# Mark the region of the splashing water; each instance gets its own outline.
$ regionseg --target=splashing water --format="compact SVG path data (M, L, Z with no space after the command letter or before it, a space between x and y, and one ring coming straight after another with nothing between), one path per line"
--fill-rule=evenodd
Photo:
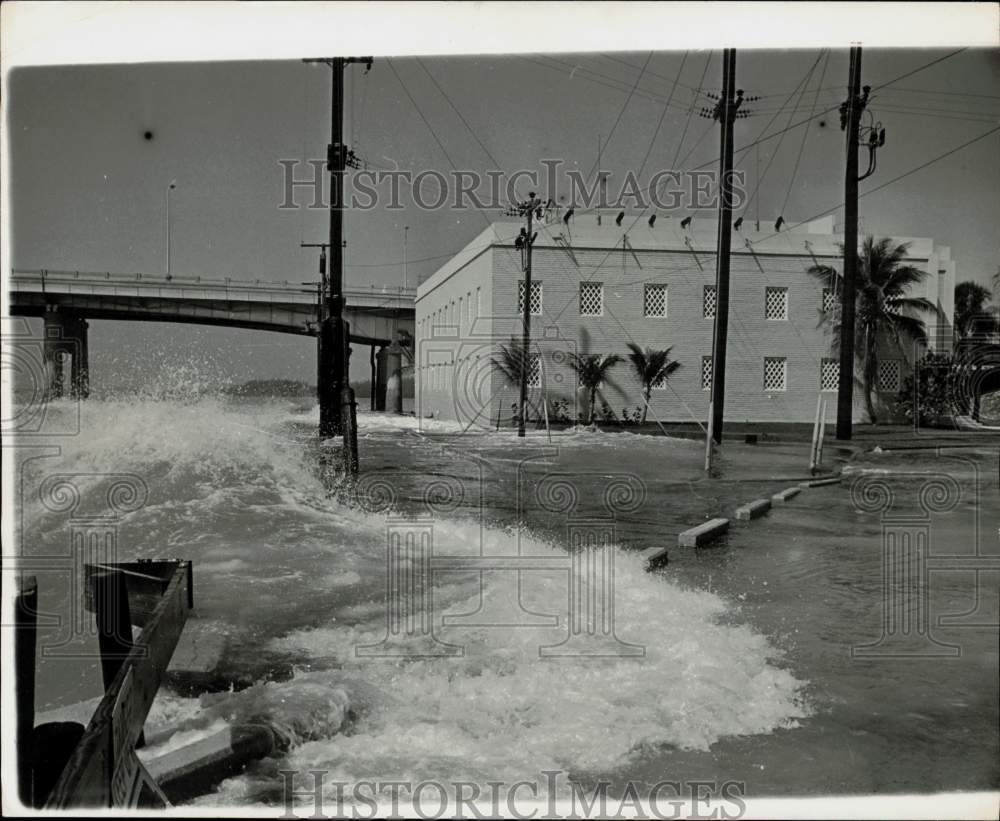
M442 626L438 639L466 648L461 657L416 659L358 658L355 647L378 644L385 634L386 515L365 512L328 498L311 459L315 410L296 409L289 403L221 399L195 390L82 403L79 435L58 440L61 453L25 466L25 488L35 488L52 472L79 474L84 504L100 504L101 474L126 473L140 477L149 492L145 506L124 518L118 531L123 560L146 554L193 559L198 618L217 621L235 658L270 656L293 659L297 670L291 680L263 682L243 692L188 698L166 692L157 700L157 716L175 716L185 731L219 721L266 720L277 729L287 748L281 768L330 770L330 780L443 778L479 781L535 777L545 768L596 774L618 771L658 746L703 750L725 736L768 733L806 715L801 682L781 666L778 651L750 627L723 622L731 606L714 594L683 588L645 572L638 557L619 552L615 564L616 634L621 641L645 648L643 656L542 658L537 648L560 643L566 626L500 627ZM537 535L459 517L434 521L434 551L443 555L512 553L519 534L522 552L541 557L566 556L562 548ZM478 573L443 573L435 582L435 610L452 615L476 611L514 612L521 604L500 578L480 595ZM28 493L22 501L24 543L41 553L66 549L66 516L47 509ZM241 804L274 800L274 766L257 766L223 784L200 803ZM520 600L530 611L552 615L567 597L566 571L524 573ZM420 444L399 448L399 429L362 413L361 432L367 448L420 470ZM567 440L604 439L606 435L575 432Z

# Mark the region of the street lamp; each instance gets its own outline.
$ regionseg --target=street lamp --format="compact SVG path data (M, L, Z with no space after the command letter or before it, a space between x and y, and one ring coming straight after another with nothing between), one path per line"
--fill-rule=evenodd
M176 180L171 180L165 191L166 203L166 279L171 280L171 241L170 218L170 192L177 187Z
M407 272L407 242L409 226L404 226L403 258L403 290L405 291L408 283Z

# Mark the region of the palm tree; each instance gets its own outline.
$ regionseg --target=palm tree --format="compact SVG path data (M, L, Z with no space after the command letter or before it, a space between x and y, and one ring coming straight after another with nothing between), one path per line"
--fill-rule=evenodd
M631 341L628 345L630 352L628 358L642 387L642 391L645 401L640 423L645 424L648 411L648 406L653 386L664 382L681 367L681 363L670 359L672 346L659 350L648 348L644 350Z
M938 307L926 298L904 296L910 287L921 283L928 277L927 273L904 263L909 243L894 245L890 238L875 239L871 235L865 239L858 256L856 290L855 356L859 367L864 398L870 421L874 425L877 421L872 395L877 382L881 338L887 338L902 350L903 339L926 343L927 336L925 323L918 317L910 315L904 311L940 314ZM840 274L830 266L814 265L808 271L837 293L841 292L838 281ZM830 324L833 331L833 349L840 350L840 316L825 314L820 322Z
M972 281L965 281L956 285L954 293L954 329L957 340L965 339L976 331L978 326L986 325L988 320L990 326L994 325L996 320L990 315L990 311L985 304L991 300L992 295L990 290L984 286Z
M512 337L509 345L500 345L498 354L491 358L491 365L500 373L507 384L516 387L520 386L522 369L528 367L529 357L524 355L524 347L521 341Z
M577 374L579 378L580 385L589 391L589 407L588 424L593 423L596 397L599 390L606 380L608 371L614 366L623 361L621 356L614 354L584 354L570 353L570 365Z

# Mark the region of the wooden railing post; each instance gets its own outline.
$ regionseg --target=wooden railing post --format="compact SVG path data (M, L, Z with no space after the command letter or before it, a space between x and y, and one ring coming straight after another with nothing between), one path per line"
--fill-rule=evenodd
M17 721L16 740L18 783L18 792L21 803L26 806L32 806L32 757L35 709L35 660L37 633L37 583L34 575L20 578L15 607L15 678Z

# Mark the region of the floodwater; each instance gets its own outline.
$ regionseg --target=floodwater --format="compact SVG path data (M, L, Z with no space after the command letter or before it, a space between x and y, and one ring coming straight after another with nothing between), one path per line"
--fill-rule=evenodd
M150 721L199 732L225 721L266 720L278 729L288 749L194 800L202 804L281 804L281 769L330 771L329 780L543 781L544 770L562 770L580 781L737 780L752 795L995 789L998 785L997 570L977 574L956 560L937 560L926 587L930 629L883 646L910 655L852 657L852 648L876 644L883 630L883 512L860 512L850 493L857 476L882 477L900 511L914 517L927 476L895 476L884 469L946 473L960 492L952 510L930 516L930 554L998 557L997 455L986 451L873 455L839 485L809 490L750 526L736 525L721 545L695 551L676 548L676 532L805 478L808 445L727 445L713 479L703 477L701 443L620 433L531 431L521 442L510 432L464 433L447 424L360 414L362 481L330 496L315 438L315 406L198 398L53 403L43 429L79 434L26 436L19 444L21 541L26 556L67 556L72 527L107 508L109 483L138 481L143 501L115 522L119 558L180 557L195 562L195 613L188 625L225 642L219 676L257 685L244 691L201 694L181 677L157 699ZM421 526L432 533L434 557L536 561L521 573L503 564L436 569L433 576L434 637L414 644L430 655L404 655L387 624L388 534ZM614 542L613 607L591 611L614 624L576 655L550 655L539 649L563 646L581 574L596 572L567 561L566 545L580 533L611 533ZM43 642L57 647L39 661L38 709L47 709L100 694L100 672L91 659L93 637L69 637L65 626L41 631ZM69 573L37 573L43 611L66 613ZM54 475L72 476L76 505L54 505L40 494ZM649 574L638 550L669 546L669 565Z

